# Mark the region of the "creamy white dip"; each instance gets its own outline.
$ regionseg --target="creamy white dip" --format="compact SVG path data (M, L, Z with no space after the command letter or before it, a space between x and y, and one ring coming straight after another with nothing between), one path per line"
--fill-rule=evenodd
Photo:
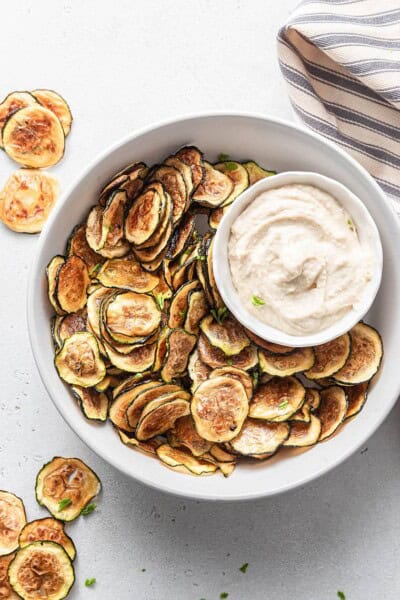
M319 332L339 320L359 302L374 272L375 262L371 245L368 240L361 241L356 228L349 215L333 196L312 185L289 184L263 192L239 215L232 225L228 251L233 283L245 308L264 323L292 335L305 335Z

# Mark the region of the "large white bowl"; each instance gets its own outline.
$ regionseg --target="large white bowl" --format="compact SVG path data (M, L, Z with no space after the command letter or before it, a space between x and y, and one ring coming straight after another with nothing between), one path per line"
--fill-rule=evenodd
M366 441L388 414L400 392L400 378L398 374L398 360L400 345L400 320L397 315L400 304L400 230L397 217L381 190L365 170L339 148L318 136L295 125L271 118L244 114L209 114L182 118L157 125L130 136L106 151L85 170L57 204L39 240L36 257L32 266L28 295L28 326L33 352L41 377L52 400L69 425L95 452L124 473L158 489L188 497L218 500L243 500L276 494L303 484L325 473L340 463ZM240 159L254 159L266 167L280 172L290 170L315 171L338 180L351 189L366 205L377 225L382 240L384 263L382 283L376 300L366 320L378 328L383 337L385 356L379 380L375 383L363 411L336 436L308 451L295 454L283 453L264 463L240 465L229 479L218 476L196 478L173 472L151 458L124 446L110 425L96 425L85 420L66 387L59 378L53 366L54 357L49 326L51 312L46 293L45 268L52 256L63 252L68 235L74 226L83 220L90 206L95 203L101 186L121 167L133 160L144 160L151 164L157 162L178 147L193 142L204 150L209 159L214 160L221 151Z

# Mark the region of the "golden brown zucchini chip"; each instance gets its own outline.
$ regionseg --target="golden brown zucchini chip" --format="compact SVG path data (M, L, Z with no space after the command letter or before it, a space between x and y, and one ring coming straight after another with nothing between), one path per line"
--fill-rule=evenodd
M141 294L134 292L118 292L111 297L106 304L104 312L104 322L107 329L112 338L121 343L133 343L138 340L134 338L144 338L151 335L158 327L160 323L161 315L159 308L153 296L146 294Z
M287 420L301 408L305 399L305 389L299 380L293 377L273 377L271 380L258 386L258 389L254 392L252 401L250 405L249 416L255 418L278 422Z
M105 259L94 251L89 245L86 238L86 227L85 224L75 227L70 236L67 243L66 253L68 256L75 255L81 258L86 263L90 277L96 277L97 273Z
M128 241L136 246L140 246L151 238L160 225L164 213L165 203L165 196L160 186L148 186L135 200L126 217L125 224L125 236Z
M11 562L15 557L15 553L12 553L5 556L0 556L0 591L2 595L2 600L20 600L20 596L15 593L12 589L9 581L8 572L9 566Z
M101 248L114 248L123 243L124 233L124 221L125 209L128 200L126 192L123 190L116 190L109 197L103 210L102 219L102 237Z
M248 373L244 370L233 366L227 366L214 369L209 375L210 379L222 376L226 376L237 380L241 382L246 392L249 401L251 400L253 392L253 386L252 379Z
M86 222L86 236L87 242L90 248L96 253L104 246L105 240L103 239L102 228L102 223L103 209L99 206L95 205L97 206L93 206L89 212Z
M84 309L75 313L71 313L65 316L56 316L53 322L52 333L56 347L61 348L65 340L73 335L74 333L87 331L87 313L86 309Z
M316 346L313 348L315 356L315 361L313 366L303 374L309 379L316 379L329 377L341 369L344 365L350 354L351 347L350 336L346 333L338 338L321 345Z
M171 238L166 256L167 259L171 260L176 258L182 254L187 248L191 242L195 228L195 217L193 214L187 213L184 217L181 222L175 230Z
M128 435L124 432L118 429L117 430L118 434L123 444L133 449L136 449L148 455L157 456L156 451L159 446L163 443L159 438L155 438L145 441L140 441L135 438L132 434Z
M238 380L224 376L210 379L202 383L194 392L191 404L191 410L197 431L202 438L213 442L227 442L237 436L248 414L249 407L247 395L244 387Z
M248 173L249 177L249 185L252 185L258 181L276 174L276 171L266 170L261 167L254 161L249 161L241 163Z
M184 398L189 401L190 397L186 391L180 386L173 384L166 384L160 381L156 381L149 385L143 385L133 389L120 395L117 400L125 399L129 396L131 400L126 409L125 417L130 428L136 428L143 409L151 402L158 399L163 398L168 394L176 394L172 397L171 395L168 399Z
M24 600L35 600L43 597L49 600L61 600L67 596L74 582L75 577L73 568L70 558L61 545L48 541L39 541L28 545L18 551L9 566L8 574L10 583L14 591Z
M189 359L188 366L188 372L189 376L192 381L191 391L193 392L202 382L207 380L211 371L210 367L201 361L198 351L196 348L192 353Z
M249 370L257 365L258 361L257 351L253 345L249 345L242 350L239 354L232 356L228 356L221 350L211 345L205 336L201 334L198 341L198 348L200 359L211 368L216 368L226 366L234 366L245 370Z
M291 447L305 447L315 445L319 440L321 432L321 420L314 415L311 415L309 422L295 422L291 421L290 432L289 436L283 445Z
M185 211L189 210L191 198L194 186L191 168L187 165L180 159L174 155L169 157L163 161L163 165L171 166L178 170L182 176L185 183L186 191L186 202Z
M203 206L214 208L222 205L230 196L234 188L234 185L232 181L228 176L216 169L208 162L204 161L204 175L203 179L193 195L193 200Z
M125 190L130 201L133 200L143 187L144 183L144 178L148 171L145 163L141 162L136 162L128 165L123 169L114 175L112 179L103 187L100 193L98 202L101 206L105 206L111 193L117 189L121 189Z
M183 416L190 414L189 394L181 391L177 392L172 392L149 402L142 411L136 429L135 437L139 440L144 441L167 432L174 424L177 419Z
M262 455L275 453L288 437L290 429L288 423L270 423L251 418L247 418L244 423L239 435L230 441L230 445L234 451L242 455L254 457L258 455Z
M129 432L134 432L136 425L134 427L129 425L127 418L127 410L129 406L141 392L159 387L160 382L158 381L145 380L126 388L122 390L118 395L114 395L114 400L110 407L109 416L112 423L119 429ZM144 406L140 406L140 412L143 407ZM130 413L134 413L132 409Z
M175 155L178 158L184 163L190 167L192 173L192 177L193 185L194 190L199 186L203 179L204 175L203 155L199 149L193 146L187 146L180 149Z
M82 309L87 304L87 290L90 280L86 264L82 259L73 255L68 257L58 270L56 276L56 282L55 295L58 303L62 310L67 313L73 313Z
M101 267L97 274L97 278L103 286L111 288L119 288L128 290L139 293L144 293L149 292L155 288L159 282L159 278L155 275L149 273L143 269L133 256L128 256L123 258L107 260Z
M199 324L208 312L209 308L205 295L204 290L200 289L198 290L193 290L189 293L188 300L188 304L185 318L183 328L190 333L198 334L199 330Z
M233 184L233 188L229 196L224 201L222 205L224 207L229 205L245 190L249 187L249 176L247 171L244 166L237 162L228 160L215 164L214 168L227 176Z
M37 101L31 93L24 91L16 91L7 95L5 99L1 102L0 107L0 148L3 148L2 135L2 131L5 124L9 117L14 113L19 110L28 106L37 105Z
M253 332L245 328L245 331L251 341L261 348L273 354L288 354L296 350L295 348L288 346L277 344L267 341L253 333Z
M169 313L168 325L171 329L174 328L181 327L184 325L187 314L189 302L189 296L192 291L200 289L200 284L196 279L183 284L175 293L171 302Z
M100 325L100 311L102 304L103 300L112 296L117 290L112 290L111 289L100 286L92 292L88 297L87 304L87 316L88 324L93 332L97 338L101 338Z
M22 548L36 541L50 541L58 544L64 548L71 560L74 560L76 553L76 549L72 540L65 532L64 526L63 522L53 518L41 518L27 523L22 530L19 537L19 545Z
M61 123L65 136L67 136L70 131L73 118L70 108L64 98L53 90L41 89L36 89L31 92L34 97L43 106L51 111L57 116Z
M0 194L0 220L13 231L27 233L37 233L41 231L59 195L59 186L56 179L47 174L35 169L20 169L10 176Z
M174 225L178 223L182 217L187 207L189 194L185 182L184 178L180 171L174 167L165 165L161 165L154 168L150 175L150 182L155 181L160 182L165 190L170 196L172 200L172 221Z
M158 336L156 349L153 367L153 372L159 371L163 366L168 349L167 346L167 341L169 329L166 325L165 327L162 327Z
M24 504L20 498L10 492L0 490L0 557L14 552L18 547L19 543L18 541L19 535L26 523L26 516Z
M290 417L290 421L300 422L305 423L309 423L311 419L311 409L307 402L305 401L299 410ZM306 391L306 398L307 396L307 389Z
M167 348L167 356L163 367L161 371L162 380L168 383L174 379L180 377L186 372L190 354L193 350L196 344L197 340L196 336L187 332L182 329L174 329L169 332L166 340Z
M99 478L84 462L76 458L54 457L51 461L44 465L37 475L36 484L36 499L41 506L45 506L53 517L62 521L71 521L77 518L83 510L100 491L101 485Z
M193 419L191 415L186 415L176 420L172 429L171 432L175 442L180 446L184 446L195 456L201 456L210 451L212 443L205 440L197 433Z
M54 113L38 104L36 104L19 110L10 116L4 126L2 132L3 145L8 156L23 166L35 168L42 168L54 165L63 157L65 145L65 136L60 121Z
M339 383L355 385L370 380L377 372L381 363L383 352L382 341L378 332L372 327L360 321L349 333L351 338L351 350L350 355L342 368L334 374L333 379Z
M209 227L214 230L218 229L223 217L229 209L229 205L225 207L219 207L214 209L210 211L209 219L208 220Z
M173 448L168 444L163 444L157 448L156 452L160 460L165 464L178 472L187 473L195 475L208 475L214 473L217 469L217 465L199 457L194 457L188 450L177 448Z
M309 407L310 407L311 411L315 411L319 406L320 402L320 394L319 390L312 388L306 388L305 404L306 402Z
M102 391L92 388L85 388L78 386L72 386L73 395L77 398L80 407L84 415L88 419L103 422L107 420L108 415L109 401L107 395Z
M321 441L326 439L334 433L342 423L346 416L347 410L347 402L346 395L342 387L336 386L332 386L322 390L320 393L321 400L318 408L315 412L316 416L321 420L321 431L319 440Z
M106 375L106 368L104 363L100 356L98 344L95 337L91 333L85 332L79 332L66 339L60 351L56 354L55 361L55 365L60 377L69 384L85 387L90 387L95 385L101 381Z
M156 349L157 343L149 343L142 346L139 346L127 354L122 354L114 350L108 343L104 342L105 350L110 361L114 366L124 371L131 373L140 373L151 369L154 363Z
M214 236L208 245L206 261L207 267L207 275L210 287L214 302L213 303L215 307L220 308L224 308L224 303L218 289L214 275L213 264L213 254Z
M216 348L221 350L228 357L240 354L240 352L250 345L250 341L245 333L243 328L235 318L230 316L221 323L217 322L211 314L202 320L200 324L201 331L211 345Z
M297 348L292 352L281 355L269 353L259 349L259 360L261 371L268 374L275 376L285 377L311 369L315 360L313 348Z
M65 311L61 308L59 304L55 293L56 289L57 281L57 275L59 270L65 261L64 257L59 255L55 255L50 261L46 268L46 274L48 290L48 296L49 300L55 312L59 315L65 314Z
M354 386L350 386L346 387L347 402L348 406L345 418L347 419L354 416L360 412L364 405L367 399L368 392L369 382L363 382L365 383L358 384Z

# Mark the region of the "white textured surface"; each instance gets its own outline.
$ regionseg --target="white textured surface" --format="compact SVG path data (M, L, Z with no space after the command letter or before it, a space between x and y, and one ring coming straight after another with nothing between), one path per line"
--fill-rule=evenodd
M105 485L97 513L68 527L78 549L77 582L71 598L105 600L217 600L221 592L229 592L229 600L334 600L338 589L346 591L346 600L398 600L400 585L399 565L400 415L399 406L364 449L336 470L306 488L268 500L231 505L188 502L151 491L123 477L91 453L66 426L47 397L32 360L25 324L25 284L37 238L13 234L1 227L0 238L2 292L0 298L2 375L0 382L0 486L24 497L30 519L47 514L34 501L34 478L40 466L55 454L80 456L96 470ZM208 109L239 109L292 117L275 58L275 32L296 1L253 0L224 2L196 0L92 2L16 0L3 9L0 45L1 96L14 89L49 87L62 92L69 101L76 119L63 162L54 171L64 188L94 155L128 132L161 118ZM1 155L0 178L2 182L13 166ZM84 579L95 576L98 582L93 589L84 588ZM238 570L245 561L250 563L246 575Z

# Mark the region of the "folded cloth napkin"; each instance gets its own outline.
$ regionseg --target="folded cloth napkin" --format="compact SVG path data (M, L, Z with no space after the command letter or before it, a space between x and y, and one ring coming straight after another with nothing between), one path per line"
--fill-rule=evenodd
M395 207L400 213L400 0L306 0L300 4L278 35L278 53L281 70L288 84L290 99L297 114L309 127L341 145L370 172L385 192L395 200Z

